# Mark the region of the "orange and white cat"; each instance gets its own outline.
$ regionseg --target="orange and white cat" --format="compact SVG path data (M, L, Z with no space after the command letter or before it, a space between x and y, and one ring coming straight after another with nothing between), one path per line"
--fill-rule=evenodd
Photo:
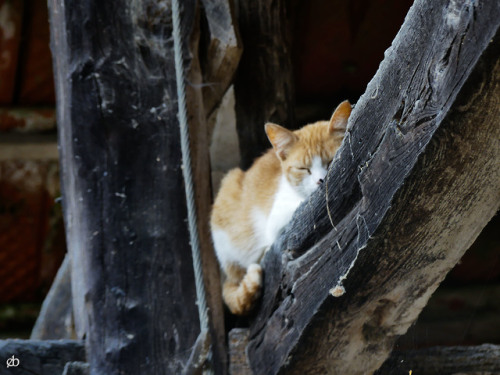
M225 277L223 284L223 298L230 311L234 314L241 315L247 314L253 307L260 294L262 279L262 270L259 263L280 232L291 219L296 208L323 182L329 165L342 141L352 106L345 100L337 108L329 121L321 121L305 126L297 131L290 131L278 125L269 123L265 125L265 130L273 148L255 161L251 167L245 172L238 168L231 170L224 178L214 204L211 217L211 231L216 253Z

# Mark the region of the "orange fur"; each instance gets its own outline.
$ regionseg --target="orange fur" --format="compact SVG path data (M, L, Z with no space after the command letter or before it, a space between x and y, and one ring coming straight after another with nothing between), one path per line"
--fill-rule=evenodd
M223 287L223 298L232 313L242 315L250 312L260 294L262 276L262 272L258 263L275 238L274 232L266 237L267 226L279 225L279 230L291 219L291 214L282 214L275 204L281 198L286 206L287 200L278 194L298 194L299 202L307 197L311 190L316 188L316 183L312 180L314 160L322 165L321 171L330 163L343 138L347 121L351 110L350 104L346 101L338 106L330 121L319 121L292 132L275 124L266 124L266 132L273 148L257 159L248 171L244 172L240 169L233 169L222 180L221 187L213 206L211 221L212 234L217 255L225 276ZM324 177L318 178L317 184L321 183ZM277 225L274 216L281 220ZM295 209L293 205L291 212Z

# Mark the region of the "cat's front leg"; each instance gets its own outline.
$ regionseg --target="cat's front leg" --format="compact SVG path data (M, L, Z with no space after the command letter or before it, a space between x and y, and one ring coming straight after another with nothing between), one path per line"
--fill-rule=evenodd
M254 263L249 265L245 272L241 267L234 265L226 269L226 279L223 286L223 298L231 313L238 315L247 315L254 307L256 302L260 296L262 285L262 267L258 264Z

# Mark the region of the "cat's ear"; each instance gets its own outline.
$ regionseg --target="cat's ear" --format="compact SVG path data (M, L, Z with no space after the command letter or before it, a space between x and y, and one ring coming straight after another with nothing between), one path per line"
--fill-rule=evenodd
M265 126L265 131L278 157L282 161L284 161L288 155L288 151L295 142L297 140L297 136L291 131L279 125L272 123L267 123Z
M351 112L351 104L346 100L339 104L335 110L330 120L329 125L329 131L332 132L335 130L345 130L347 125L348 119Z

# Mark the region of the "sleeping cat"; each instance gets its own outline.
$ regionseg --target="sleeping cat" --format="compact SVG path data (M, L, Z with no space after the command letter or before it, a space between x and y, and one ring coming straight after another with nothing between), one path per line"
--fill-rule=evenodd
M247 314L253 307L260 294L262 279L262 271L259 263L282 229L290 220L297 207L323 182L329 165L342 141L352 106L345 100L337 108L329 121L320 121L295 131L288 130L278 125L270 123L265 125L265 130L273 148L255 161L251 167L245 172L238 168L231 170L224 178L214 204L211 217L211 231L216 253L225 277L223 284L223 298L230 311L234 314L241 315Z

